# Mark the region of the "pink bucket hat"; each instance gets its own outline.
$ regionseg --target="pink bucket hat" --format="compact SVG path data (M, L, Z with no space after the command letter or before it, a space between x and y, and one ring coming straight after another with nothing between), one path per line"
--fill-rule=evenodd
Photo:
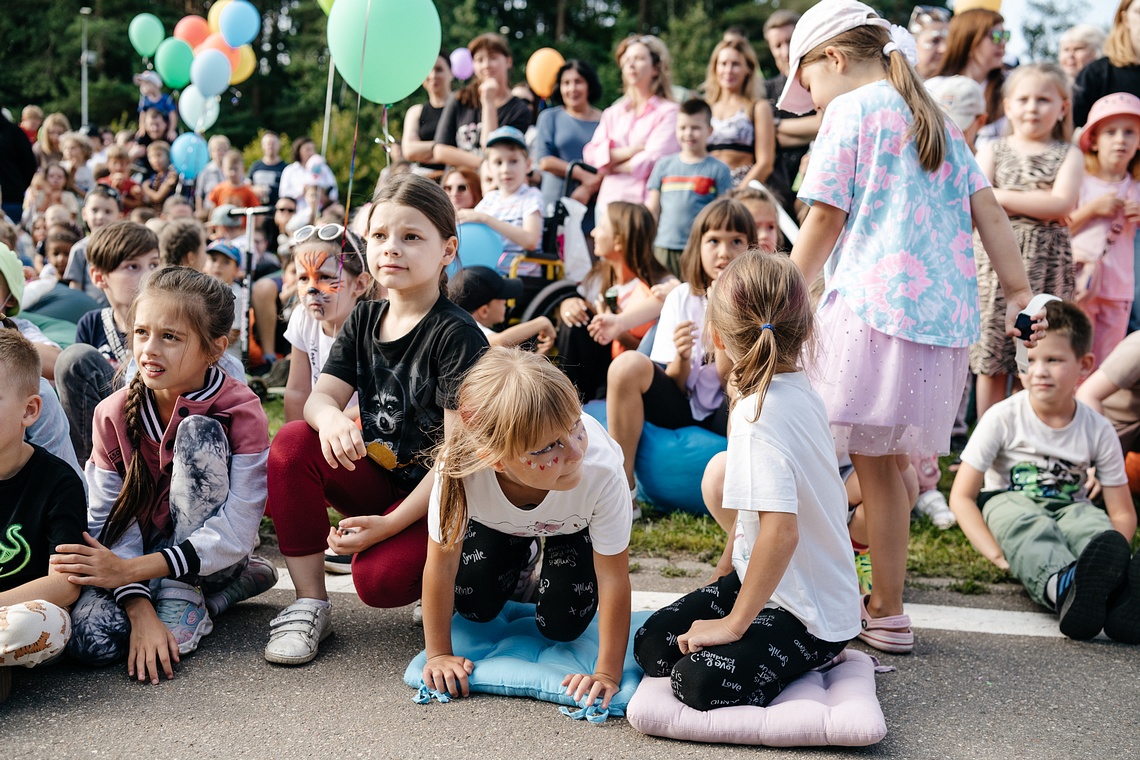
M800 83L798 78L800 63L805 55L820 44L854 28L867 25L880 26L886 29L890 28L889 22L882 18L869 6L856 0L823 0L804 13L795 26L790 43L789 59L790 69L784 89L777 104L777 108L793 113L802 114L814 110L814 104L809 93Z
M1079 139L1079 147L1081 151L1086 153L1090 151L1093 137L1096 128L1100 122L1113 117L1125 115L1133 116L1140 119L1140 98L1130 93L1119 92L1107 95L1099 99L1092 105L1084 128Z

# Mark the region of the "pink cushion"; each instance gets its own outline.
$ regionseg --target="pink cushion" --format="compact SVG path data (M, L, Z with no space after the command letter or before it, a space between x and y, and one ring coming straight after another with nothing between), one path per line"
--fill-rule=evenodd
M874 663L868 655L848 648L837 659L839 663L824 671L811 671L790 684L768 707L738 706L720 708L704 712L687 707L674 697L669 678L644 678L628 705L626 715L632 727L649 735L700 742L787 747L800 746L867 746L881 741L887 730L884 717L876 696Z

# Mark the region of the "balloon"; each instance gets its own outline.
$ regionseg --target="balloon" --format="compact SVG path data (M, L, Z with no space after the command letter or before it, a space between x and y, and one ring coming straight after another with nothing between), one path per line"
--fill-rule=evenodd
M240 54L238 50L229 46L225 41L221 34L217 33L211 35L200 45L194 51L196 56L200 55L204 50L213 49L223 54L227 59L232 70L236 70L240 63Z
M186 180L194 180L205 166L209 159L207 143L200 135L193 133L184 133L176 138L171 146L171 163L181 176Z
M220 33L220 16L225 7L230 4L233 0L216 0L209 10L208 15L208 29L212 34Z
M167 87L180 90L190 82L190 69L193 59L193 52L189 44L182 39L168 38L159 45L155 54L155 68Z
M182 90L178 102L179 112L184 122L195 132L202 132L212 127L217 120L219 113L219 100L217 96L207 97L203 95L195 85L191 85Z
M162 23L155 15L148 13L142 13L135 16L129 24L128 33L129 40L138 54L143 57L149 57L153 55L165 36L165 31Z
M238 67L233 72L230 81L230 85L236 85L241 83L248 79L255 71L257 64L257 58L251 46L247 44L242 46L238 51L240 55Z
M191 81L204 96L209 97L222 94L228 86L232 73L229 61L221 52L211 49L205 49L198 53L192 63L190 73Z
M418 89L434 65L439 53L441 38L441 27L439 15L432 0L406 0L386 2L372 2L369 12L369 0L337 0L328 18L327 33L329 48L337 70L345 81L365 98L375 103L390 104L401 100ZM367 40L364 38L367 16Z
M503 252L504 241L501 235L485 224L468 222L458 225L458 237L459 243L458 254L463 267L478 266L484 266L495 269ZM344 3L349 0L339 0Z
M565 62L564 57L556 50L550 47L537 49L526 64L526 79L533 92L540 98L549 98L554 90L557 73Z
M200 45L210 34L208 23L205 18L195 15L188 15L181 19L175 26L173 37L185 41L193 49Z
M335 0L317 0L318 4L322 9L326 15L330 15Z
M460 80L465 80L471 77L474 72L472 54L468 48L464 47L455 49L450 55L450 62L453 75Z
M262 19L260 13L254 5L246 0L233 0L220 12L219 23L220 31L227 44L234 48L250 43L256 39L261 29Z

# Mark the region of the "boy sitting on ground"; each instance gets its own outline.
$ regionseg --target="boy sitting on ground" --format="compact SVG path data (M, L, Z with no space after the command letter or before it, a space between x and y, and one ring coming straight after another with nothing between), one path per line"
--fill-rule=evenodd
M458 306L469 313L486 336L491 346L516 346L532 339L537 339L536 352L546 355L552 347L557 334L552 323L545 315L507 328L499 332L493 331L495 326L503 323L506 318L507 300L522 298L523 286L521 280L504 278L488 267L472 266L461 270L449 281L449 298Z
M1021 581L1034 601L1057 612L1061 632L1073 639L1091 639L1103 630L1110 638L1127 643L1140 643L1140 559L1131 559L1129 542L1137 530L1137 516L1128 490L1120 444L1110 422L1073 397L1077 384L1093 367L1091 323L1076 305L1055 300L1047 305L1048 335L1028 350L1029 368L1020 376L1025 389L991 408L981 419L964 452L950 497L950 507L973 546L997 566L1009 570ZM1095 466L1103 497L1103 509L1090 502L1088 468Z

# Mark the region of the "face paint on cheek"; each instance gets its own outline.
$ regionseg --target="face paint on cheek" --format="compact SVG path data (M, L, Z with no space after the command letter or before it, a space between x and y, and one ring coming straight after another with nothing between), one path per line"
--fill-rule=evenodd
M297 255L295 260L298 271L308 278L310 288L298 294L309 302L324 303L341 290L342 279L338 276L336 280L330 283L321 281L321 269L328 259L328 254L324 251L306 251Z

